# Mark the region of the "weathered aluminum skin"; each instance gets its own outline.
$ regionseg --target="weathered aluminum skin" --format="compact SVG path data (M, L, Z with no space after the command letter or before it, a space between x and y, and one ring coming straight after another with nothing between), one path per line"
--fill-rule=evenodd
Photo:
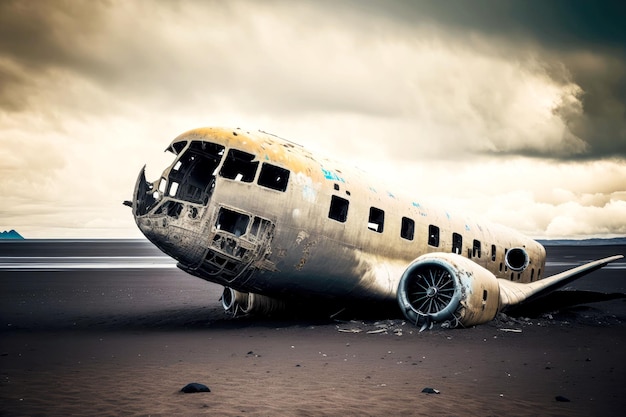
M237 129L203 128L189 131L174 139L169 148L179 156L161 175L166 180L176 163L193 141L219 144L225 148L224 156L231 148L255 155L255 162L269 162L290 171L289 181L285 192L258 186L256 178L250 182L228 179L216 174L213 191L206 205L181 201L157 191L160 179L152 183L146 182L142 171L137 181L133 209L137 225L147 238L167 254L178 260L180 268L191 274L243 292L257 293L279 298L294 297L309 297L392 300L396 298L399 281L408 265L421 255L436 252L452 252L452 232L463 234L461 254L499 278L522 283L541 278L545 265L545 249L538 243L512 230L488 223L479 223L447 210L431 206L422 195L407 197L373 180L363 172L340 163L316 157L300 146L265 133L252 133ZM263 219L264 235L250 238L250 224L246 235L236 236L217 229L216 222L220 208ZM525 248L530 264L521 272L510 271L505 264L505 250L515 247ZM329 218L329 207L333 194L350 202L347 220L342 223ZM384 231L380 234L367 228L369 209L373 206L385 211ZM400 232L402 215L415 220L415 240L402 239ZM440 244L437 248L427 245L428 229L430 224L440 227ZM164 201L180 202L180 212L175 216L163 214ZM480 256L473 254L472 243L475 238L483 244ZM227 260L227 268L220 270L214 265ZM492 260L491 245L496 245L496 254ZM242 257L230 256L236 252L246 252ZM224 162L223 157L215 173Z

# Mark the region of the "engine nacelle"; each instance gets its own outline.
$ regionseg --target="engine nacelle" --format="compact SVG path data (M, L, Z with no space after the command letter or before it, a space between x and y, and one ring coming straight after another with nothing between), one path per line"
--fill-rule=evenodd
M496 316L499 306L499 285L497 279L491 272L472 261L460 255L451 253L433 253L421 256L411 263L403 274L398 287L397 299L404 314L408 320L424 328L435 323L449 323L451 327L461 326L465 327L485 323L492 320Z
M225 311L235 316L240 313L245 315L250 314L269 315L276 312L285 310L286 304L284 301L275 299L270 297L258 294L241 292L225 286L221 299L222 305Z

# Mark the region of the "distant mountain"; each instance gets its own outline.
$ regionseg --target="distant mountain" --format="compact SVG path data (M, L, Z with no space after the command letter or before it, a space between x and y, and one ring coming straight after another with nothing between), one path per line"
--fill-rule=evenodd
M23 239L25 238L18 233L18 232L14 230L9 230L11 231L6 231L0 232L0 239Z

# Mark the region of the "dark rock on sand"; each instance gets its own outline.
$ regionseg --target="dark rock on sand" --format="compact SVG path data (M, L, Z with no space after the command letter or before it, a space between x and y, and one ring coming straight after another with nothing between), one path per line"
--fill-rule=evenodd
M195 383L190 383L185 386L181 389L181 392L186 393L210 392L211 392L209 388L205 384Z
M440 391L433 388L427 387L422 390L423 393L434 394L440 394Z

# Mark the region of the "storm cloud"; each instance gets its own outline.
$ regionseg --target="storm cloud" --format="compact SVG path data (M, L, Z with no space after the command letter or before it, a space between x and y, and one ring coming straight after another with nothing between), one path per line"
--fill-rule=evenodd
M241 1L124 2L120 1L0 2L0 190L6 197L0 205L0 228L16 228L26 236L75 235L137 236L130 214L119 202L129 197L138 169L146 162L155 175L166 163L160 152L176 134L203 125L226 125L267 130L377 173L409 192L426 193L454 208L486 213L488 217L537 236L581 236L626 234L626 220L620 211L626 198L626 41L618 2L551 1L545 4L519 1L416 1L263 2Z

